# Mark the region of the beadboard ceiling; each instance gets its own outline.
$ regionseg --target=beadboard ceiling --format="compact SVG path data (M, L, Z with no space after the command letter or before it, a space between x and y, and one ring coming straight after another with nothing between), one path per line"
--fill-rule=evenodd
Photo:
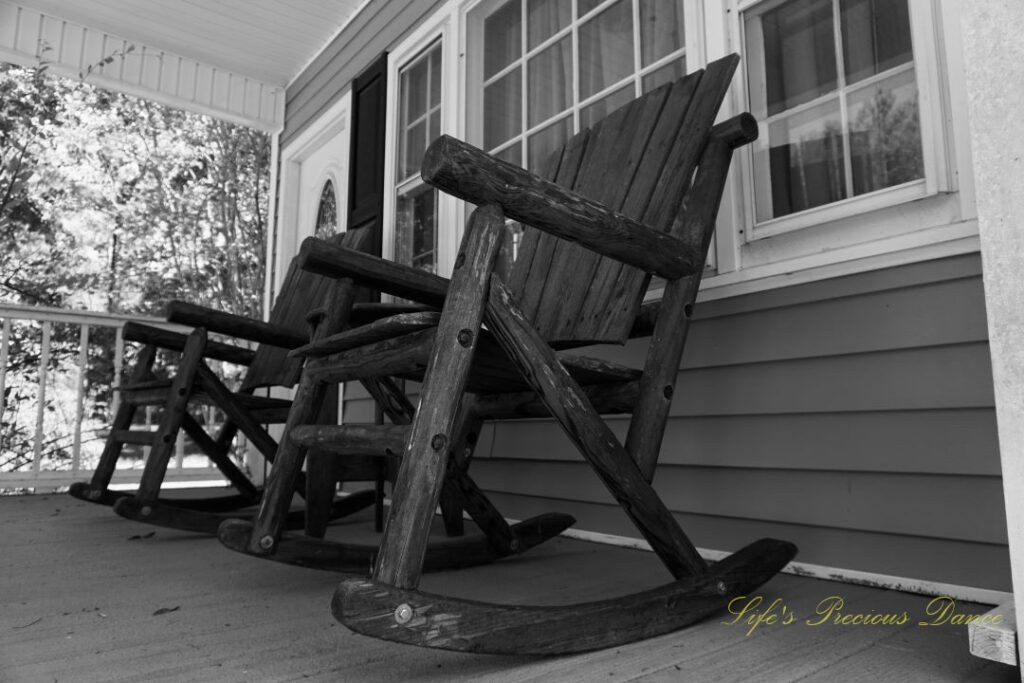
M17 4L56 18L78 24L163 50L276 86L286 86L334 36L362 4L364 0L18 0Z

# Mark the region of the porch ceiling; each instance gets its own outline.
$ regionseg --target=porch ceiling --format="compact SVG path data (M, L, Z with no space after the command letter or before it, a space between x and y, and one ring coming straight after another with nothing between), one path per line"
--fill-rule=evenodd
M285 86L328 42L361 4L360 0L180 0L25 0L21 4L49 15L116 35L278 86Z
M0 59L28 64L38 59L41 44L49 48L45 56L56 69L75 76L112 55L116 61L90 73L90 79L102 85L269 129L280 125L284 89L359 9L365 0L131 0L0 0Z

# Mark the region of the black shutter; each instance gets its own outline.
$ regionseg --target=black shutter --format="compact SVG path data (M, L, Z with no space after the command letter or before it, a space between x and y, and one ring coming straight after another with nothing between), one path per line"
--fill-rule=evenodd
M381 255L384 187L385 119L386 102L387 54L383 53L353 81L351 143L350 147L348 228L353 229L365 227L371 229L374 237L372 245L367 250L376 255Z

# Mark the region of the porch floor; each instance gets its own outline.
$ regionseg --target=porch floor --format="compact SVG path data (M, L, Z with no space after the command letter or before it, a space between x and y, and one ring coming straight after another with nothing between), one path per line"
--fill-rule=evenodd
M748 636L748 626L725 613L683 631L636 644L583 655L553 658L465 655L390 644L351 633L333 619L328 606L338 575L262 561L230 552L208 537L154 528L121 519L106 508L77 501L65 495L0 497L0 522L6 546L0 556L0 680L12 683L43 681L272 681L295 680L370 681L434 680L439 681L802 681L970 681L975 683L1020 680L1016 668L971 657L965 626L918 627L930 598L788 575L776 577L758 592L766 606L776 599L798 618L791 625L760 625ZM486 567L426 576L423 589L497 601L561 604L625 593L666 582L667 578L653 554L559 538L521 557ZM808 625L819 602L831 596L844 599L843 613L908 614L903 626ZM362 520L333 527L331 533L364 534L368 525ZM957 612L982 613L989 608L957 602Z

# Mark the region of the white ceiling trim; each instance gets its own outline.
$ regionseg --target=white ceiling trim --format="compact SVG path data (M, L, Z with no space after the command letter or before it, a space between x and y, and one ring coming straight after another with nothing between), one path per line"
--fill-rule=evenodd
M84 77L90 83L268 131L279 131L283 123L284 88L191 58L153 47L141 42L52 16L7 0L0 0L0 56L3 60L24 65L48 62L53 71L73 77Z

